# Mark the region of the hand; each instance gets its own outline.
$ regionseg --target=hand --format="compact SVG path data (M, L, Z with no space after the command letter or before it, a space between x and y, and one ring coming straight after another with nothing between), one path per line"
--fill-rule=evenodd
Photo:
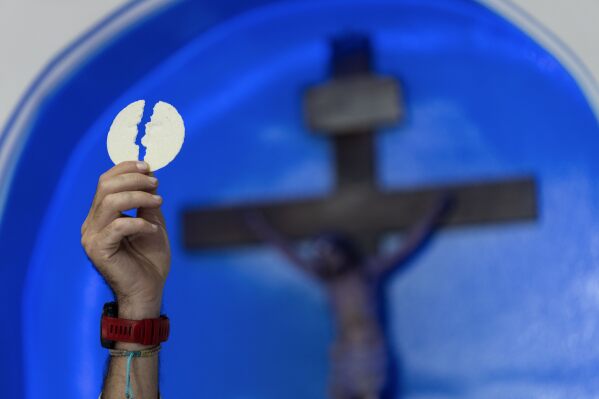
M119 305L119 317L129 319L155 318L159 316L163 289L170 267L170 248L163 215L160 209L162 198L156 194L158 180L150 173L146 162L128 161L114 166L100 177L96 193L89 212L81 228L82 237L81 242L90 260L112 289ZM129 217L121 212L138 207L137 217Z

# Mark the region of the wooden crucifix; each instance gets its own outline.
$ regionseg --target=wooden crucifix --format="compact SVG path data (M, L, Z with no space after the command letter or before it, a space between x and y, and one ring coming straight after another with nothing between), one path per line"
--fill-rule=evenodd
M223 207L185 209L182 214L184 246L190 250L247 245L263 242L273 245L291 262L324 284L329 294L336 327L336 338L331 349L330 397L337 399L372 399L396 397L394 377L397 373L385 334L384 322L386 309L382 286L392 273L408 262L423 246L437 227L536 219L536 189L534 179L527 176L516 179L430 187L406 191L382 191L377 185L374 142L377 128L399 121L403 113L398 82L390 77L380 77L371 72L372 53L369 37L358 34L347 34L332 39L331 81L309 89L304 99L306 120L313 131L330 136L335 152L336 187L328 197L300 199L289 202L266 202ZM407 230L407 238L398 250L386 256L378 255L378 241L384 233ZM296 253L292 241L312 239L311 254Z

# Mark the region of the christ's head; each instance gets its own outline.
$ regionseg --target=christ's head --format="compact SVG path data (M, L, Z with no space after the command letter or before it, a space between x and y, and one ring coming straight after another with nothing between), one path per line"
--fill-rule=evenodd
M312 262L313 272L324 279L333 279L358 268L362 262L362 256L359 250L349 237L338 233L326 233L320 235L313 240L311 249L312 251Z

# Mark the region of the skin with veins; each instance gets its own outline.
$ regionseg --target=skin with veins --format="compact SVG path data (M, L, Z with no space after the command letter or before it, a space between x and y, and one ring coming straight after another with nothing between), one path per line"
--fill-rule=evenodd
M184 140L185 130L183 119L174 107L167 103L160 101L154 106L150 122L145 125L145 133L140 142L147 149L143 160L149 164L151 172L162 168L170 163L180 151ZM113 163L118 164L124 161L139 160L139 147L135 142L138 132L138 126L143 116L145 101L139 100L129 105L117 114L110 128L107 139L107 150Z

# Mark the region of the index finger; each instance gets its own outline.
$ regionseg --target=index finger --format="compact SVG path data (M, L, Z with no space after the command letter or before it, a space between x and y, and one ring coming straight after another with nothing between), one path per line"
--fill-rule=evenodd
M145 173L149 171L149 166L146 162L142 161L124 161L114 166L106 172L102 174L101 178L107 179L121 174L127 173L140 172Z

